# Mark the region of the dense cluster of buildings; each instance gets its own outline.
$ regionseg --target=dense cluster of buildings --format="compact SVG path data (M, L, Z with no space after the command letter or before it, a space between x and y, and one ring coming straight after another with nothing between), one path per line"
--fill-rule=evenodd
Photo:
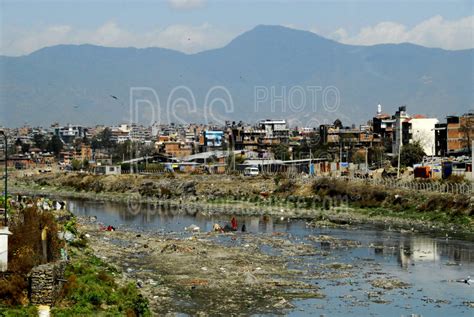
M395 114L391 116L387 114L382 113L380 107L378 111L377 116L373 118L373 131L387 141L391 140L391 153L398 154L399 149L404 145L411 143L417 142L422 146L425 153L429 156L443 157L450 156L469 156L471 153L471 143L474 138L474 112L468 112L459 116L448 116L445 123L441 123L437 118L431 118L421 115L409 115L405 106L401 106Z
M136 124L122 124L115 126L103 126L87 127L69 124L64 126L54 124L47 128L25 126L12 129L4 129L8 137L10 146L9 164L21 169L33 165L50 165L56 163L67 166L74 160L90 164L105 165L126 161L131 157L114 157L114 150L121 145L138 144L147 150L135 155L139 156L158 155L166 161L190 161L195 158L207 158L218 153L223 157L227 153L245 153L248 159L291 161L318 159L324 151L324 160L336 162L355 162L358 158L367 164L384 161L397 155L404 145L417 142L423 149L427 156L439 157L471 155L470 143L474 138L474 113L470 112L459 116L448 116L444 122L421 115L409 115L405 106L401 106L393 115L383 113L380 104L375 116L364 125L344 126L340 120L317 127L289 127L285 120L261 120L254 124L249 124L242 122L226 122L223 126L196 124L179 125L175 124L155 124L151 126L144 126ZM60 143L60 150L54 151L54 147L45 144L54 138ZM281 146L288 155L281 155L274 148ZM4 151L3 142L0 151ZM107 145L103 144L106 137ZM313 151L318 148L322 151Z

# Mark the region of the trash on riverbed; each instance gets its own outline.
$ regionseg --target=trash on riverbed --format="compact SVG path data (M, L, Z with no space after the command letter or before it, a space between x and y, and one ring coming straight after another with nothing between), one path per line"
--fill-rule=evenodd
M213 226L213 229L211 229L215 232L222 232L223 230L223 229L219 224L215 223Z
M108 227L101 225L100 225L99 229L102 231L116 231L116 228L111 225L106 226Z
M75 240L76 236L72 233L68 231L63 232L59 231L61 232L58 232L58 238L62 240L64 240L68 242L73 242L71 241Z
M290 309L295 307L294 305L289 302L285 299L284 298L282 299L274 305L274 308L283 309Z
M474 308L474 301L467 301L463 302L464 305L470 308Z
M197 225L193 224L188 227L185 227L184 230L188 232L200 232L200 228Z
M397 279L390 279L386 278L388 279L377 279L370 281L370 283L373 287L387 289L387 290L398 289L404 289L410 287L410 284L409 284Z
M245 278L244 280L245 284L253 285L258 283L258 280L253 274L249 272L245 272L244 274Z
M181 253L187 253L192 252L192 248L185 246L180 246L176 244L167 244L161 249L161 253L172 253L176 252Z
M470 286L472 284L474 284L474 279L473 279L469 276L465 279L460 279L456 281L458 282L468 284Z

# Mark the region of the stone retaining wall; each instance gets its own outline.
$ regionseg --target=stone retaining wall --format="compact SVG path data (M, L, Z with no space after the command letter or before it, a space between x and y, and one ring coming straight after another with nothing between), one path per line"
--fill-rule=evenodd
M59 262L49 263L37 266L32 269L29 275L29 297L31 305L48 305L50 306L54 304L59 295L64 283L64 273L67 262L61 261Z

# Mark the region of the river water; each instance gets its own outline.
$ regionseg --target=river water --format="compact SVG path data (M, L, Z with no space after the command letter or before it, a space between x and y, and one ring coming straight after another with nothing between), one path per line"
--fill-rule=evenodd
M304 220L291 220L267 217L236 217L240 225L245 224L248 232L257 236L270 239L276 231L283 234L294 243L310 243L320 250L321 246L309 239L310 236L327 235L337 238L359 241L361 247L332 250L330 256L304 256L294 260L288 266L314 273L322 263L346 263L353 266L351 277L335 279L328 279L301 277L319 286L326 297L322 299L306 299L293 302L297 308L286 313L291 316L453 316L474 316L474 309L469 303L474 306L474 286L456 281L474 275L474 243L450 238L445 236L437 237L407 232L391 231L367 226L355 228L309 228ZM68 202L70 211L79 216L95 216L99 222L121 229L160 232L183 232L185 227L194 224L200 227L202 231L210 231L214 223L223 224L229 222L229 216L210 216L195 212L191 214L176 209L164 210L145 206L138 212L131 213L126 205L117 203L72 200ZM375 278L394 278L410 284L410 288L387 290L373 287L368 281ZM261 245L262 252L277 253L270 245ZM224 236L217 241L224 244L232 242Z

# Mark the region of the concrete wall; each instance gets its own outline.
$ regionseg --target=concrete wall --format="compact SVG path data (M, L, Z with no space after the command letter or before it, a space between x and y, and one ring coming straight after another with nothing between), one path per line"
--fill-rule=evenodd
M7 271L8 265L8 237L11 233L12 232L8 231L8 227L3 227L1 228L0 229L0 272L4 272Z

